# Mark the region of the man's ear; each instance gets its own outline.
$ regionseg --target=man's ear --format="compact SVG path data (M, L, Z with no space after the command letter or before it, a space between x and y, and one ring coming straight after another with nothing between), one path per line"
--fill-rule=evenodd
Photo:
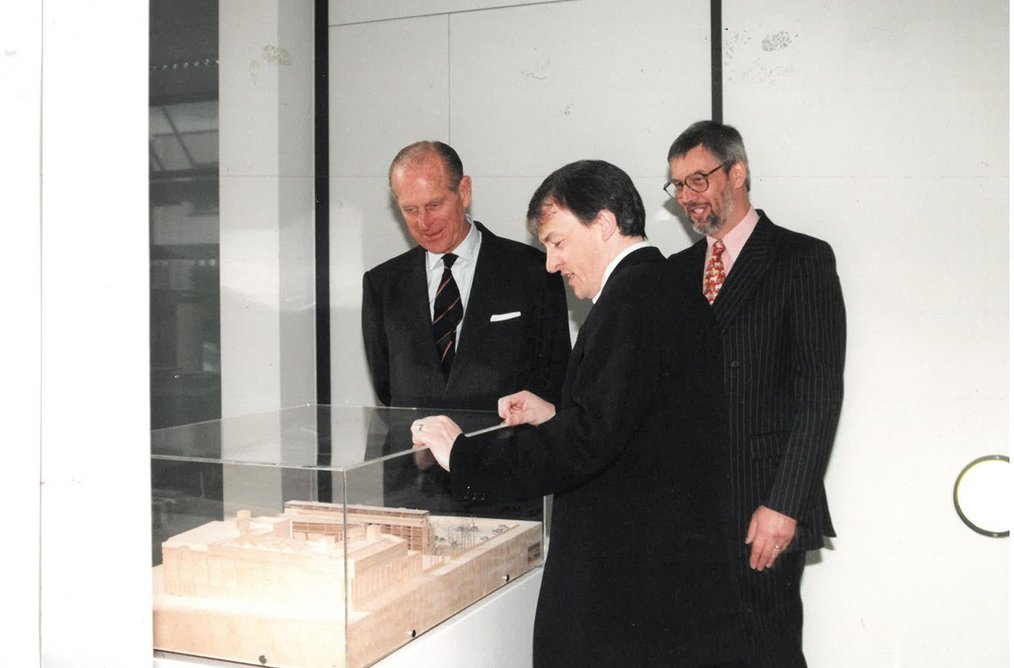
M736 189L745 188L747 173L747 167L745 163L741 161L736 161L729 169L728 176Z
M602 241L607 241L615 235L619 230L617 220L613 212L606 209L601 209L596 216L594 224L598 226L600 231L600 237Z
M463 208L467 209L471 205L472 188L472 184L470 176L464 174L458 187L458 194L463 204Z

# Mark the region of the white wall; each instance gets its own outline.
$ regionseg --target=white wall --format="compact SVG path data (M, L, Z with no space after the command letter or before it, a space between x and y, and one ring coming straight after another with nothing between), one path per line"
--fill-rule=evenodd
M41 27L42 126L31 123L27 114L40 115L38 100L25 102L26 134L41 127L42 143L10 155L5 147L2 160L24 168L27 192L11 191L13 198L37 196L41 158L41 210L26 209L25 228L38 231L34 243L6 247L7 261L28 263L25 277L5 283L8 292L21 292L41 304L41 348L4 345L8 356L41 360L41 396L26 382L23 392L41 403L40 439L17 444L4 440L5 451L35 452L39 468L30 480L40 501L41 592L34 604L3 596L4 646L12 636L41 643L41 662L48 668L135 667L151 660L150 468L149 449L148 177L147 136L148 29L146 3L46 1L34 22L25 23L25 55L31 59ZM35 550L33 534L7 530L4 537L4 570L18 575L5 559ZM24 322L29 331L38 323L38 311L30 307L26 313L10 312L6 324ZM8 515L17 517L23 504L31 514L32 496L6 505ZM40 635L30 636L33 613L38 614ZM33 665L5 655L3 664ZM24 569L25 582L31 583L35 572ZM7 229L21 224L5 219Z
M313 3L308 0L219 0L219 128L220 200L222 417L244 415L315 402L315 377L313 93Z
M4 147L5 158L0 160L0 220L5 221L5 248L18 250L0 263L0 285L21 288L4 291L5 310L7 323L16 322L16 327L4 327L0 339L9 353L0 380L0 403L5 429L4 465L0 467L0 507L8 509L4 550L0 572L0 589L11 607L2 606L3 612L19 611L18 633L4 633L5 661L21 666L38 665L40 659L39 628L40 449L41 427L40 385L41 323L41 285L40 126L41 83L38 76L41 60L41 7L36 3L5 3L0 6L0 98L0 146Z
M1009 23L1007 3L905 0L877 3L723 2L724 119L743 131L754 174L753 200L779 224L826 239L836 250L849 316L846 404L826 483L839 536L804 576L805 646L812 665L824 668L864 666L1004 666L1009 661L1009 541L984 538L965 528L951 506L951 487L962 466L981 454L1008 453ZM631 173L647 203L650 238L668 254L692 242L662 194L667 147L689 121L710 117L709 3L594 0L484 8L495 3L448 3L331 1L331 73L333 388L335 404L373 401L357 337L361 272L411 246L387 197L386 167L398 148L419 138L441 138L457 148L475 181L474 215L503 235L524 240L522 219L529 195L547 173L566 162L591 156L611 160Z

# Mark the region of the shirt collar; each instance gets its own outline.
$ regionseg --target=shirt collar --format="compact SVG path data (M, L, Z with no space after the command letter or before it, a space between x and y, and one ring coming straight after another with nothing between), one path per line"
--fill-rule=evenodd
M650 247L650 243L645 240L626 247L615 256L606 267L598 293L591 299L594 304L600 297L606 283L611 274L622 260L631 253L642 248Z
M730 229L722 239L727 252L734 263L756 226L759 221L759 215L755 209L751 207L743 219ZM710 236L706 236L709 257L716 239ZM732 267L726 267L727 271Z

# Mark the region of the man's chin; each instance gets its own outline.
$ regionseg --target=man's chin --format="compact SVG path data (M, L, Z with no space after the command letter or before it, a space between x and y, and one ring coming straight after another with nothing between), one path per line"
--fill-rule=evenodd
M429 240L425 240L418 244L426 250L435 254L441 255L447 252L446 248L447 244L438 240L431 241Z
M570 288L572 293L577 300L582 300L589 299L591 295L587 295L585 291L578 287L568 282Z
M717 221L713 220L709 218L709 219L699 222L691 221L692 226L697 233L704 235L712 235L721 229L721 224Z

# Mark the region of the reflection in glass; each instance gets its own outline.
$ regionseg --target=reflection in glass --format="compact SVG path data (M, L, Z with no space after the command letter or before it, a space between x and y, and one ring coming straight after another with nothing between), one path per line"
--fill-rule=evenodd
M161 0L150 3L149 163L150 175L151 418L153 429L221 417L219 345L218 32L217 3L200 0Z
M162 479L166 487L152 491L156 508L153 532L153 554L157 564L161 542L170 536L245 509L261 512L277 512L289 500L322 501L318 480L322 474L332 480L337 502L417 509L441 515L470 515L543 521L543 503L484 503L456 501L450 489L449 478L443 469L413 451L410 426L413 420L439 411L314 405L153 430L151 441L153 467L187 472ZM443 411L469 432L499 424L496 413L481 411ZM239 482L222 498L221 483L223 473ZM218 499L208 498L216 484Z
M203 0L159 0L150 2L149 60L150 286L151 426L155 429L221 417L219 306L219 239L218 2ZM158 560L160 542L169 536L180 519L191 524L222 517L223 470L221 464L152 460L153 560Z

